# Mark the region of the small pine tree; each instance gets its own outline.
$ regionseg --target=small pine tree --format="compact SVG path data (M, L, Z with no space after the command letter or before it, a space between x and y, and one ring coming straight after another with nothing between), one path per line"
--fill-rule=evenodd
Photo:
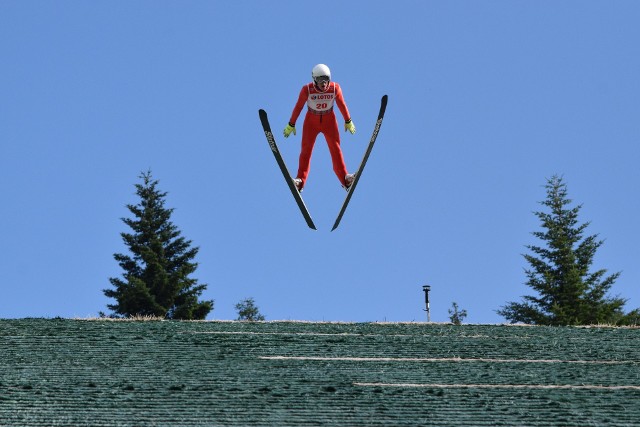
M189 277L197 269L197 264L192 261L200 249L196 247L190 247L192 242L181 237L181 232L170 220L173 210L164 207L166 194L157 189L158 181L153 179L150 171L141 174L142 184L135 184L140 201L138 205L126 205L135 218L122 218L123 222L132 229L134 233L120 233L132 255L114 254L115 259L124 271L122 278L109 278L114 289L105 289L104 293L107 297L116 299L116 303L107 305L113 312L112 317L151 316L172 319L204 319L213 308L214 301L198 301L198 298L206 288L206 284L198 284L197 280Z
M452 308L449 309L448 312L450 316L450 322L454 324L455 325L460 325L464 320L467 316L467 311L464 309L460 310L457 303L453 302L452 304Z
M254 298L247 298L236 304L235 307L238 313L238 317L237 320L242 321L264 321L265 317L260 313L258 308L255 304Z
M638 309L626 315L621 310L627 300L616 297L608 297L607 293L621 273L615 273L605 277L607 270L603 269L593 272L589 272L596 250L605 242L596 235L584 237L584 233L589 223L578 224L578 214L582 206L569 207L572 201L568 197L567 187L562 178L554 174L546 183L547 197L541 204L551 212L535 212L545 230L531 233L547 244L543 246L526 246L533 254L523 255L531 268L524 271L528 279L526 284L538 293L538 296L524 296L524 303L511 302L496 312L513 323L518 322L542 325L620 324L631 322L638 317Z

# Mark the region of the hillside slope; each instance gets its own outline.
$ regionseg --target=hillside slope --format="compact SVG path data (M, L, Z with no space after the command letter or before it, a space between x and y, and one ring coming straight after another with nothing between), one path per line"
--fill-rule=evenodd
M266 323L138 321L97 321L50 319L0 320L0 426L74 425L109 426L305 426L527 425L532 426L578 425L637 425L640 418L640 329L519 327L486 325L380 324L270 322Z

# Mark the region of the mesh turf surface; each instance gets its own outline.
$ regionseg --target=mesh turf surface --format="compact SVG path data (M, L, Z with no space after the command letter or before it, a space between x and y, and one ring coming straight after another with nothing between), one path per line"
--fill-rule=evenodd
M640 425L640 329L610 328L567 328L416 324L271 322L267 323L136 321L119 322L52 319L0 320L0 426L296 426L470 426Z

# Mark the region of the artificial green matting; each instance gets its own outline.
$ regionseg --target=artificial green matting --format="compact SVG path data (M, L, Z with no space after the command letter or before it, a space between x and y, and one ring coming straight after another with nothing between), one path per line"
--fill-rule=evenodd
M431 426L495 426L499 425L556 426L640 425L640 329L618 328L587 328L478 325L271 322L263 323L23 319L0 321L0 426Z

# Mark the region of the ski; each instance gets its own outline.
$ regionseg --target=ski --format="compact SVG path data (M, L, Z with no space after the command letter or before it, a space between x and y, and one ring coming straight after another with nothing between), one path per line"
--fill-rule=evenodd
M294 198L307 224L311 229L316 230L315 224L314 224L309 212L302 198L300 193L296 187L291 176L288 171L281 154L278 148L271 130L266 111L260 108L259 114L263 129L269 145L272 152L283 175Z
M345 199L331 231L334 231L338 226L346 210L351 198L362 175L365 166L373 147L379 132L382 123L386 108L388 96L384 95L381 100L381 104L378 116L370 142L359 167L356 173L355 178L348 191Z

